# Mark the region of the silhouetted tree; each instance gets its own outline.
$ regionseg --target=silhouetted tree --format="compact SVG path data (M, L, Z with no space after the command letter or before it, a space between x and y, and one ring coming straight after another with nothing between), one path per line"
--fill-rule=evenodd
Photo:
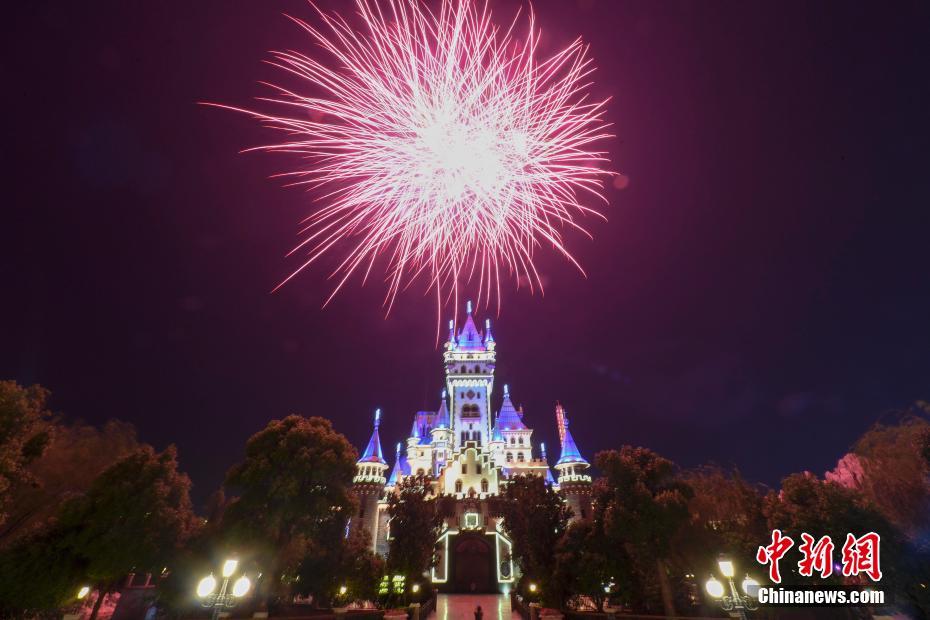
M390 537L387 558L387 568L391 574L401 574L411 578L417 578L424 574L433 564L436 550L436 542L441 530L442 520L437 499L432 496L430 477L420 474L405 477L388 498L388 506Z
M859 492L866 501L877 508L887 519L913 540L920 540L930 535L930 463L925 455L930 435L930 423L925 417L930 410L926 403L917 403L911 410L900 414L891 422L877 423L856 442L851 452L843 457L834 470L826 474L827 479Z
M45 596L56 606L74 596L81 585L92 585L98 592L90 618L95 619L105 595L112 591L130 572L151 572L157 574L172 561L180 546L196 525L189 497L190 480L177 470L176 452L172 446L160 454L146 446L120 460L97 477L86 494L72 499L64 504L54 525L40 535L24 539L2 555L0 562L0 587L5 590L0 598L9 605L23 609L33 608L37 598Z
M383 574L384 563L380 557L373 553L371 546L371 533L361 528L356 528L346 537L338 534L330 537L318 537L309 544L307 552L297 569L298 580L295 589L296 593L303 595L313 595L315 603L323 607L346 604L353 601L372 601L376 599L378 584ZM342 586L346 588L345 594L340 593Z
M740 566L748 568L754 565L757 547L771 535L762 510L764 497L761 489L749 483L736 471L728 471L716 466L705 466L682 473L682 478L694 492L689 502L690 522L674 540L674 548L693 574L704 576L717 570L717 554L727 554Z
M31 479L25 467L41 456L48 443L50 423L52 416L46 407L49 392L37 384L26 389L13 381L0 381L0 525L7 519L6 510L13 499L10 493L11 487Z
M284 592L292 582L298 565L305 556L310 542L320 536L332 536L334 531L342 531L356 504L351 492L357 454L354 448L343 435L334 430L330 421L323 418L293 415L280 420L274 420L247 441L245 459L230 469L226 478L226 488L239 494L227 504L223 517L223 526L228 544L256 560L268 577L261 582L264 598Z
M567 592L569 597L580 601L583 596L593 602L597 610L603 612L606 601L613 595L627 601L631 599L637 584L630 559L625 548L610 545L604 527L604 510L599 510L596 501L590 518L572 522L557 546L555 578Z
M496 503L495 509L503 516L503 527L513 544L512 551L513 558L520 568L522 575L519 588L527 595L527 583L534 582L541 586L540 596L548 604L559 606L567 593L564 585L554 574L557 546L565 531L572 512L559 495L540 476L514 476L503 488L500 501Z
M9 489L8 519L0 527L0 548L7 547L20 537L39 531L52 519L63 503L86 492L98 475L122 458L140 448L133 426L125 422L109 421L100 429L81 423L66 425L60 423L51 425L48 430L50 441L42 454L26 467L27 479L21 480Z
M688 503L692 495L691 489L678 477L676 468L672 462L647 449L624 446L618 451L605 451L597 454L595 461L603 476L607 491L607 505L605 511L605 531L613 548L626 548L635 562L643 568L644 573L648 573L647 565L651 564L658 581L665 615L675 615L674 594L669 576L668 560L672 551L672 542L689 519Z

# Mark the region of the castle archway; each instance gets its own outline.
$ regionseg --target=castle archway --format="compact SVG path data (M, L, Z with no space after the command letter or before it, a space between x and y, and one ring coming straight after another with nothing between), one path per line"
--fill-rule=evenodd
M452 581L455 592L466 593L482 593L497 592L497 587L494 568L495 564L495 553L486 535L468 533L458 535L453 539L451 564L452 568Z

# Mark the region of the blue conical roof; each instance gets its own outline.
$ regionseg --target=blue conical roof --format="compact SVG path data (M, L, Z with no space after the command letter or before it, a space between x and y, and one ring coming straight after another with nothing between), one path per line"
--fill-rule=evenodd
M380 422L380 408L375 413L374 425L372 434L364 452L358 461L360 463L379 463L387 466L387 464L383 457L378 429Z
M472 314L472 305L470 301L467 304L466 319L463 327L459 332L456 339L457 348L464 350L486 350L483 336L475 324Z
M450 426L450 419L446 403L446 394L444 390L440 407L437 413L435 427L448 429Z
M546 448L544 442L539 445L541 445L541 454L542 460L546 463L545 480L547 484L551 485L555 485L556 483L550 468L548 464Z
M498 416L493 427L492 434L492 442L499 442L503 443L504 439L501 433L500 429L500 425L499 416Z
M556 465L569 464L583 464L588 465L587 461L583 458L568 428L568 419L566 418L564 423L565 427L565 432L562 444L562 454Z
M394 486L399 482L402 474L401 467L401 449L402 447L400 441L396 445L396 452L395 463L387 482L387 486Z
M503 403L498 416L497 425L501 430L526 430L527 427L523 424L521 417L513 406L509 394L508 385L504 385L504 396Z

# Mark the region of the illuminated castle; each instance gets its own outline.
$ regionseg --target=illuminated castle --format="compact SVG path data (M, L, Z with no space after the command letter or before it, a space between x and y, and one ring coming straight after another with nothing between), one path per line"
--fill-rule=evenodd
M534 450L533 430L525 424L523 411L513 406L507 385L503 385L501 405L493 416L496 346L488 319L482 332L476 326L469 301L464 326L457 332L451 320L443 357L445 384L438 410L416 412L409 437L397 445L392 468L384 459L379 433L380 411L376 412L373 433L357 465L354 489L359 501L359 512L351 520L351 527L364 527L372 536L373 550L386 555L391 528L386 499L406 475L425 474L431 476L434 494L456 497L455 516L446 519L439 540L439 555L431 575L433 583L445 591L506 591L515 580L510 541L501 530L500 519L489 511L487 498L497 495L510 478L517 475L539 475L561 493L576 518L585 518L589 512L591 479L586 470L590 467L582 456L568 428L568 419L561 405L556 408L562 453L554 466L558 476L553 478L544 443Z

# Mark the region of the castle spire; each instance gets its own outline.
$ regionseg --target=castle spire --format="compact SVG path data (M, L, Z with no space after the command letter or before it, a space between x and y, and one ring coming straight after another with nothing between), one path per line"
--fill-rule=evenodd
M560 444L564 442L566 422L566 411L559 401L557 401L555 410Z
M565 433L562 442L562 451L560 459L556 463L557 466L562 465L575 464L582 465L586 467L590 464L583 458L573 438L569 429L569 423L566 416L564 423L565 423Z
M387 482L387 486L395 486L400 481L402 473L401 466L401 460L402 456L401 453L402 445L399 441L396 445L396 450L395 463L391 473Z
M557 484L553 476L550 468L548 462L547 455L546 446L544 442L540 443L541 453L541 457L542 461L546 464L545 473L545 482L551 486Z
M487 349L482 336L475 323L472 313L472 302L468 301L466 307L466 320L455 341L457 348L466 350L479 351L483 351Z
M513 406L510 396L509 387L506 383L503 389L503 402L498 417L497 424L501 430L527 430L523 422L522 417Z
M450 428L450 421L449 414L446 402L447 396L447 392L443 388L441 396L441 404L436 416L436 428Z
M387 464L383 458L379 434L379 429L381 412L380 408L375 411L373 430L372 434L364 452L358 461L360 463L378 463L386 466Z

